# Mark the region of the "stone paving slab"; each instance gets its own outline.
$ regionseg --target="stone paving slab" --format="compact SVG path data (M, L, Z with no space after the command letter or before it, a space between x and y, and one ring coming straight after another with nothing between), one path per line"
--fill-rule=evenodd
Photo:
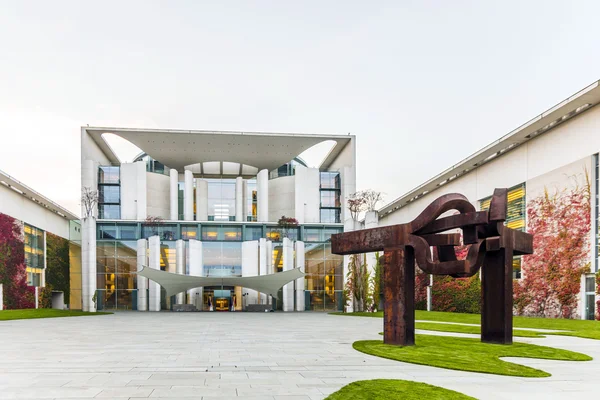
M480 399L559 399L595 395L600 374L600 341L570 337L552 336L545 338L515 338L519 341L563 348L585 353L595 358L592 362L572 362L515 358L510 360L553 373L550 378L520 378L463 372L397 362L359 353L351 347L355 340L381 339L382 319L342 317L316 313L154 313L120 312L113 315L81 318L59 318L0 322L0 399L84 399L99 398L130 399L179 398L184 399L321 400L352 381L378 378L411 380L433 384L461 392ZM428 332L432 334L473 337L469 335Z

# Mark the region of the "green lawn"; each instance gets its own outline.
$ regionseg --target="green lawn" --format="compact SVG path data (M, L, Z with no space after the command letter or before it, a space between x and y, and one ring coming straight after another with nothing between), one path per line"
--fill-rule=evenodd
M416 329L420 329L424 330L459 333L471 334L475 334L479 335L481 332L480 326L476 326L464 325L427 322L416 322ZM542 333L534 331L523 330L517 329L513 329L513 336L520 337L546 337Z
M561 330L567 332L544 332L543 335L549 334L554 335L572 336L600 340L600 321L542 318L514 316L513 323L514 328L525 328L538 329ZM473 314L427 311L416 310L416 320L456 323L480 324L480 314ZM361 313L332 313L338 315L376 317L383 318L383 312L370 313L365 312ZM458 332L450 329L462 329L447 324L442 327L449 329L448 332ZM523 334L523 330L518 333ZM473 333L478 333L479 331Z
M519 357L573 361L588 361L592 358L584 354L548 347L522 343L514 343L510 346L494 344L481 343L478 339L428 335L417 335L415 340L416 345L406 347L387 345L380 341L371 340L354 342L353 348L364 353L398 361L450 369L501 375L528 377L547 377L551 375L544 371L501 360L499 357Z
M375 379L353 382L327 397L325 400L345 400L349 399L358 400L380 400L395 399L418 400L424 399L433 400L475 400L473 398L457 392L439 387L417 382L401 380Z
M6 310L0 311L0 321L11 320L28 319L47 318L66 317L87 316L91 316L113 314L106 312L99 312L93 313L74 310L41 309L23 309L19 310Z

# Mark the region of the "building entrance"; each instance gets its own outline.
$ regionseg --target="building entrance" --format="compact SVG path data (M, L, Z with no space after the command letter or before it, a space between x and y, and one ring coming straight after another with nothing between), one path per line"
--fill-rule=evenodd
M230 311L237 306L237 295L236 295L235 287L222 286L224 287L204 287L204 299L203 310L208 311Z

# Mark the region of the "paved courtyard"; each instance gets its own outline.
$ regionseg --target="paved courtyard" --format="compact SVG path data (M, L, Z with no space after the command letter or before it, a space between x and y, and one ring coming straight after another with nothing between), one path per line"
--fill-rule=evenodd
M600 341L566 337L549 337L545 339L517 339L527 342L554 346L585 353L595 358L592 362L567 362L519 359L522 364L541 368L553 374L550 378L515 378L448 370L393 361L362 354L352 349L352 341L364 339L381 339L382 319L332 316L318 313L149 313L121 312L108 316L7 321L0 322L0 399L72 399L109 398L118 399L161 398L219 399L228 398L251 399L321 399L351 382L364 379L389 378L421 381L456 390L480 399L546 399L577 398L582 395L595 396L598 387L597 378L600 374Z

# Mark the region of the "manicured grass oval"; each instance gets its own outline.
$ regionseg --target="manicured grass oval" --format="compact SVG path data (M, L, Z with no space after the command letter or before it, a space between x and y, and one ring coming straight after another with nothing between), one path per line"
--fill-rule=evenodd
M511 345L504 345L481 343L479 339L463 338L446 336L418 335L415 340L416 345L403 347L399 346L387 345L380 341L371 340L354 342L353 348L367 354L389 359L405 362L449 369L503 375L527 377L547 377L551 375L544 371L502 360L499 357L518 357L573 361L588 361L592 358L584 354L560 349L523 343L515 343Z
M426 399L431 400L475 400L473 398L457 392L439 387L430 385L424 383L400 380L377 379L373 380L357 381L345 386L341 389L327 397L326 400L345 400L349 399L358 400L387 400L391 399L418 400Z

